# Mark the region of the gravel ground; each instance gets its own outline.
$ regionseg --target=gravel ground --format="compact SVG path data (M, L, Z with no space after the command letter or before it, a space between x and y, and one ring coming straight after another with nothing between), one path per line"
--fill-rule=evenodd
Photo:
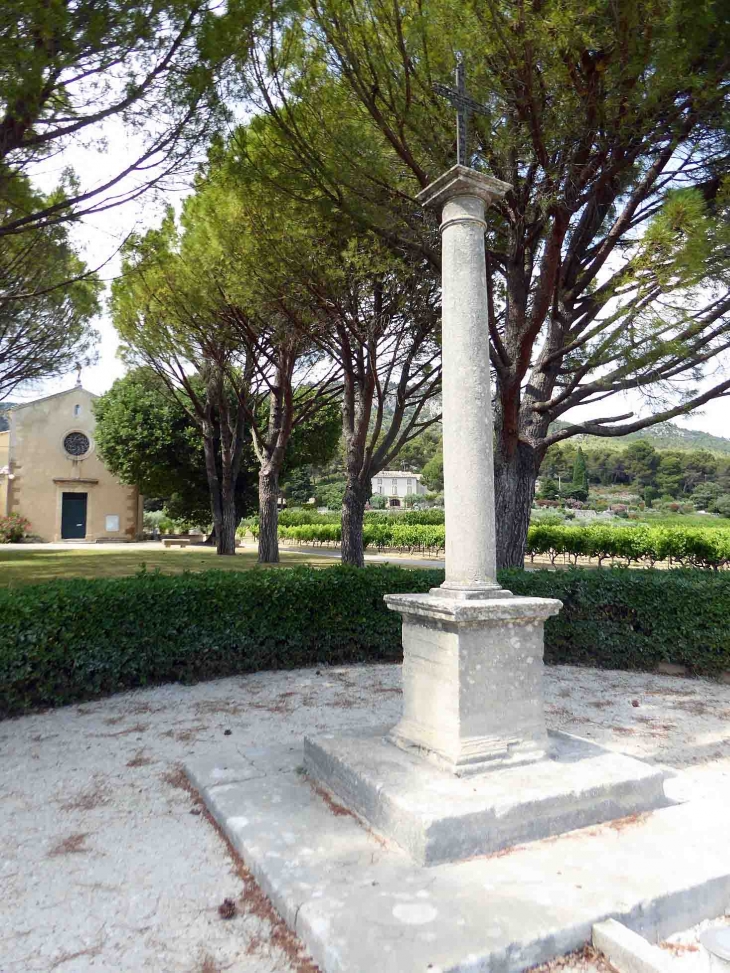
M214 755L222 743L240 748L277 742L299 745L303 733L395 721L400 709L400 668L395 666L367 666L259 674L184 687L167 686L0 723L0 973L143 973L313 973L314 969L285 931L188 790L179 766L188 756ZM681 771L670 787L676 796L696 797L730 787L730 687L703 680L558 667L545 671L549 724ZM217 911L226 897L236 902L236 915L226 922ZM583 961L579 969L601 969Z
M702 933L712 928L727 927L730 923L730 915L714 920L707 920L696 926L672 936L658 945L666 951L669 959L669 964L675 973L718 973L730 965L715 957L706 949L701 942Z

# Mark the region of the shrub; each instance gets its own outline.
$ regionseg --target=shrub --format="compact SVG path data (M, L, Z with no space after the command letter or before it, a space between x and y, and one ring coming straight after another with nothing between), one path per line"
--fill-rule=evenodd
M510 571L500 575L500 582L516 594L559 598L563 603L563 611L546 622L546 662L554 664L574 664L616 669L651 670L661 661L685 665L693 674L714 675L730 668L730 630L726 622L730 608L730 575L691 570L663 571L641 571L616 568L607 571L571 570L556 572L538 571L532 572Z
M717 569L730 564L730 530L699 527L650 527L644 524L614 525L594 522L586 525L565 524L564 519L572 513L537 512L528 530L526 554L531 557L548 556L553 564L559 555L564 555L577 564L578 557L596 558L600 566L607 559L619 559L627 565L646 563L652 567L657 561L666 561L683 566ZM442 511L422 511L395 515L371 513L365 519L363 537L365 547L424 553L438 553L445 547L445 530ZM279 526L279 537L303 544L338 544L341 540L340 522L338 517L332 521L308 523L293 527Z
M417 511L411 511L395 515L399 522L411 525L443 525L445 520L445 514L443 509L425 509Z
M341 539L341 526L338 522L331 524L316 524L286 527L280 527L278 532L280 538L291 540L301 543L312 543L316 544L331 543L339 543Z
M558 496L558 484L554 479L547 477L541 484L540 490L538 495L540 499L549 500L556 500Z
M162 510L156 510L154 511L144 511L143 518L143 524L144 530L150 532L156 529L160 530L160 523L168 519Z
M173 575L141 574L131 578L59 581L0 591L0 718L164 682L189 682L261 670L359 662L399 661L401 654L401 619L382 602L385 593L424 592L443 581L443 572L382 566L357 569L340 566L318 570L306 568ZM681 663L695 673L711 675L730 668L730 632L726 621L730 604L730 575L687 570L670 572L614 570L605 571L503 572L499 580L516 594L560 598L565 608L546 623L546 662L651 670L660 660Z
M333 511L340 510L341 508L345 490L344 484L332 484L318 488L317 495L317 503Z
M583 487L576 487L574 486L562 491L559 496L565 500L571 500L578 501L582 503L588 500L588 490Z
M30 522L24 517L16 513L12 513L6 516L0 516L0 543L19 543L30 530L31 526Z
M722 489L719 484L712 482L706 482L697 485L692 494L692 501L696 508L706 510L711 509L712 505L722 493Z
M339 523L342 515L338 512L324 513L319 513L315 510L291 509L285 509L279 513L278 522L280 526L300 526L314 524L326 524ZM255 522L258 526L258 515Z
M163 508L163 516L157 521L157 526L161 534L171 534L208 533L212 530L212 524L204 524L197 521L184 518L177 518L169 516L166 508Z
M563 554L576 560L580 556L598 559L599 566L607 559L620 558L627 564L647 562L650 566L659 561L668 561L684 566L716 569L730 564L730 530L718 528L667 527L639 524L635 526L621 526L595 522L584 526L560 525L539 520L532 524L528 530L527 555L547 555L553 564L558 555Z
M549 510L547 511L537 510L532 519L533 524L561 526L564 522L564 516L561 512Z
M445 542L445 527L441 524L414 524L407 521L418 514L406 514L396 517L385 515L381 517L373 516L366 518L363 529L363 542L365 547L392 548L410 552L437 552L443 549ZM341 525L337 524L314 524L279 528L279 537L305 544L339 544L341 540Z
M197 573L174 576L140 574L131 578L59 581L0 591L0 716L4 717L41 707L60 705L161 682L188 682L265 669L291 668L326 663L397 660L400 652L400 617L385 609L383 597L387 592L424 591L443 580L443 573L376 567L361 570L339 566L319 571L309 568Z
M258 539L259 527L259 519L258 515L254 515L240 520L236 532L236 538L243 540L247 533L251 533L254 539Z

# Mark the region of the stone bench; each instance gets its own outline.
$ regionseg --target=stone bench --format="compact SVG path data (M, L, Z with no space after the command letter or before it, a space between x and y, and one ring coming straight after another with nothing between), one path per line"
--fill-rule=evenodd
M191 538L164 538L163 541L163 545L166 549L174 546L185 547L189 546L191 542Z

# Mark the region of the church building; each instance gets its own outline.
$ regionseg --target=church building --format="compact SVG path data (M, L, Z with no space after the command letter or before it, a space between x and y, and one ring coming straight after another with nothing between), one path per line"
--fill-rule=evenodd
M91 542L135 540L141 536L143 512L142 499L137 488L122 484L106 469L96 451L94 439L95 420L92 407L96 396L78 385L73 389L13 407L6 415L9 421L9 430L0 433L0 515L17 513L31 521L30 533L43 541L84 540Z

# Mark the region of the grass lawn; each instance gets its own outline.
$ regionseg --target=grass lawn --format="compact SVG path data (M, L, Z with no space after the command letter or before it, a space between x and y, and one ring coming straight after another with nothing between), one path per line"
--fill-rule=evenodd
M233 557L218 557L214 550L197 547L185 549L147 550L141 549L115 550L101 549L37 550L0 550L0 587L38 583L60 578L79 578L116 577L136 574L145 565L147 571L159 570L166 574L215 569L224 570L248 570L257 568L257 555L255 551L240 551ZM280 566L287 567L305 564L332 566L336 561L330 557L317 556L313 551L312 556L282 552Z

